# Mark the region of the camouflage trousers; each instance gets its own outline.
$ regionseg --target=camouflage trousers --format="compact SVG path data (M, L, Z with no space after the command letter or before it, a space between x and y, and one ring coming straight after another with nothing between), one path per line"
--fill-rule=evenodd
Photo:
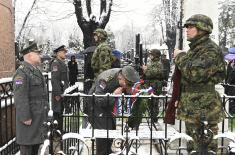
M189 141L187 144L187 151L190 152L194 150L198 150L203 143L204 147L206 144L208 147L208 151L212 151L217 152L218 145L216 140L213 139L213 135L216 135L218 132L218 125L216 124L208 124L206 128L212 131L212 132L211 136L205 136L203 139L200 135L200 131L201 129L199 124L190 123L186 123L185 121L186 130L186 134L187 134L192 137L194 141Z

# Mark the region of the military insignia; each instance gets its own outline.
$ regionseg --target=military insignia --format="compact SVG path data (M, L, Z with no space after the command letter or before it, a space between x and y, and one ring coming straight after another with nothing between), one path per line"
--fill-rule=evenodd
M19 68L22 69L25 67L22 65L20 65Z
M107 81L111 81L114 77L115 76L108 76Z
M56 72L57 70L58 72L58 68L55 64L55 66L53 66L52 71Z
M104 79L100 79L99 82L100 89L101 87L104 91L105 87L106 89L107 83Z
M16 76L15 79L15 85L22 85L23 83L23 77L21 76Z

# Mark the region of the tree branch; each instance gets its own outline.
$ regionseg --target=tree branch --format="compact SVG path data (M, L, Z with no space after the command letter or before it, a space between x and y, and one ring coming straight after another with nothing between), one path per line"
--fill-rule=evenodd
M91 12L92 14L91 5L91 0L86 0L86 7L88 16L90 19Z
M34 0L32 5L30 9L25 17L21 28L18 35L17 36L16 40L18 41L20 39L22 32L24 29L27 21L33 9L36 4L37 0Z
M109 5L109 9L107 14L102 17L102 16L101 14L100 25L99 27L104 29L108 22L109 21L112 9L110 8L112 8L112 4L113 0L110 0Z
M82 10L81 1L82 0L74 0L75 13L77 18L77 21L80 27L82 27L82 23L84 19Z
M100 17L104 11L106 14L106 0L100 0Z

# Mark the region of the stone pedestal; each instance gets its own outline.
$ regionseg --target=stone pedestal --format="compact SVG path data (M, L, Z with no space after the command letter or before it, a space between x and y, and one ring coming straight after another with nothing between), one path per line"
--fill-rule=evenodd
M0 78L7 77L9 77L13 75L15 71L15 57L14 38L14 26L13 17L14 15L12 7L12 1L10 0L0 0Z

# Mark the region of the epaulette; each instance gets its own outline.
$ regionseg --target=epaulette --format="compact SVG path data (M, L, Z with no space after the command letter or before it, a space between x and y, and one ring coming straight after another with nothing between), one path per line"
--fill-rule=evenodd
M25 66L22 64L19 66L19 69L24 69Z
M106 80L108 82L110 81L115 77L111 75L109 76L108 76Z
M28 72L29 74L32 69L28 67L23 64L21 64L18 69L22 71L22 72L27 74Z

